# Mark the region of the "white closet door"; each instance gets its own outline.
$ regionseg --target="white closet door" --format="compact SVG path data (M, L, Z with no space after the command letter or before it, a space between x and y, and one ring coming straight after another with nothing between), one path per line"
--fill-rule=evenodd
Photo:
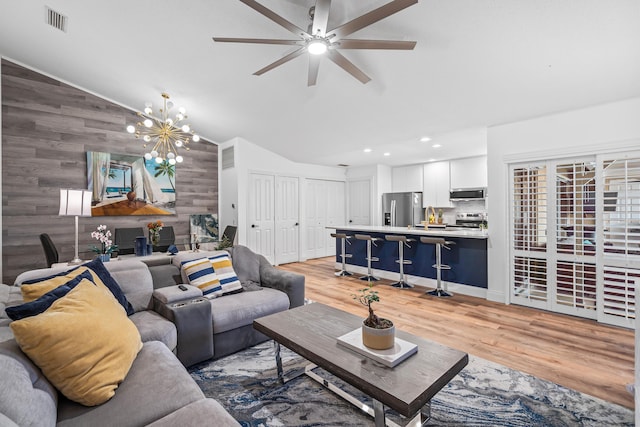
M274 187L274 175L257 174L251 173L249 177L248 223L247 230L247 245L251 250L264 256L272 263L275 263L274 250L275 250L274 239L275 231L274 208L275 204Z
M275 220L276 228L276 242L275 256L277 264L281 264L299 261L299 242L300 238L299 233L300 229L299 224L299 179L296 177L287 177L277 176L275 186L276 196Z

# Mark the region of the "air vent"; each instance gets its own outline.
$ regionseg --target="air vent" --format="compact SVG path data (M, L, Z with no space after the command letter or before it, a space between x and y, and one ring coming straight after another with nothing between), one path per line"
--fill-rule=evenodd
M232 146L222 150L222 168L223 170L227 169L232 168L235 166L234 152L234 146Z
M349 165L345 164L339 164L336 166L341 167L349 167Z
M51 26L66 33L67 31L67 20L68 22L67 16L63 15L60 13L55 11L49 7L45 5L45 15L46 23Z

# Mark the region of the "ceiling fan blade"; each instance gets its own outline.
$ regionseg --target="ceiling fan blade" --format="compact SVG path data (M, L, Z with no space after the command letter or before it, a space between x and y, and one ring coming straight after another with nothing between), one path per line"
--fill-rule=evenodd
M306 39L310 37L308 33L284 18L254 0L240 0L240 1L263 15L298 36L300 36Z
M241 38L231 38L217 37L213 37L214 42L224 42L245 43L266 44L289 45L304 44L303 40L291 40L269 39Z
M333 49L327 50L328 58L353 76L361 82L366 83L371 80L366 74L345 57L337 51Z
M316 85L319 68L321 56L319 55L309 55L309 61L308 82L308 86L312 86Z
M285 63L299 56L307 51L305 46L292 52L276 61L257 71L252 74L259 76L271 70L276 67Z
M403 41L381 40L364 40L342 39L337 43L337 47L343 49L371 49L410 50L414 49L416 42L414 41Z
M326 32L331 4L331 0L316 0L314 11L313 23L312 28L312 35L318 35L324 38Z
M418 0L394 0L351 21L344 24L326 33L329 35L335 35L335 40L340 39L353 33L363 28L381 20L414 4L418 3Z

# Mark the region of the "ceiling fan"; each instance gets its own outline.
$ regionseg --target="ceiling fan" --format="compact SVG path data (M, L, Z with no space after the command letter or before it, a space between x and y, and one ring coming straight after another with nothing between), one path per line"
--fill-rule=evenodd
M361 40L344 38L355 32L406 8L418 2L418 0L394 0L331 30L327 30L328 21L331 4L331 0L317 0L315 6L311 7L309 12L312 22L306 31L300 28L256 1L252 0L240 0L240 1L291 32L299 38L294 40L212 37L215 42L223 42L293 45L299 45L299 48L257 71L253 74L259 76L305 53L309 53L308 87L316 84L321 56L325 54L332 61L361 82L366 83L371 80L367 75L338 51L338 49L380 49L411 50L416 46L416 41L372 40Z

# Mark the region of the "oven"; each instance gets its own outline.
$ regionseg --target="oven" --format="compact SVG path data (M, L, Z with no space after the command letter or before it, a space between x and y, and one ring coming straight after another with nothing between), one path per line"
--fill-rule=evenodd
M487 213L456 213L456 227L467 228L478 229L482 226L487 227Z

